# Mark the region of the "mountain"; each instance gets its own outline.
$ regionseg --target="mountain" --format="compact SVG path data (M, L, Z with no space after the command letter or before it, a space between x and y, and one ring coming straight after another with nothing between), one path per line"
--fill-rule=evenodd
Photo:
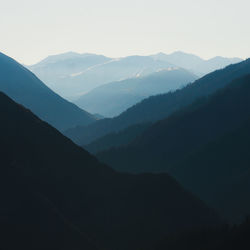
M111 148L122 147L127 145L135 139L135 138L144 133L145 130L149 128L152 124L153 123L142 123L144 124L139 124L131 126L119 132L115 133L111 133L104 136L91 143L86 145L82 145L87 151L93 154L95 154L102 151L105 151Z
M183 87L187 84L196 80L196 76L183 69L172 68L167 70L162 70L156 73L146 76L128 79L119 82L109 83L96 88L95 89L80 97L75 103L80 107L92 113L99 113L106 117L113 117L118 115L130 107L144 99L152 95L160 94L175 90L179 88Z
M227 58L218 56L207 60L205 60L197 56L192 54L189 54L179 51L173 53L168 55L163 53L159 53L151 56L153 59L165 61L173 64L177 66L178 67L184 68L190 71L199 76L202 76L216 70L221 69L231 64L233 64L241 62L243 60L240 58Z
M131 143L127 146L110 150L97 154L98 158L119 171L128 172L168 172L173 176L183 185L204 200L210 205L218 210L225 216L231 219L240 219L248 214L250 210L250 203L248 198L250 193L250 160L248 151L250 140L250 74L234 81L224 89L209 97L201 99L190 106L173 114L168 118L158 122L146 130Z
M187 68L191 69L196 67L204 62L204 60L198 56L191 54L186 53L179 51L178 51L168 55L163 53L159 53L151 56L153 58L157 60L166 61L172 63L177 66L178 65L179 67L187 69Z
M218 70L207 75L179 90L165 94L150 97L135 105L116 117L111 119L104 119L85 127L79 126L73 129L67 130L65 134L80 145L88 144L107 134L120 131L132 125L148 122L155 122L165 118L172 114L176 111L192 103L198 98L207 96L228 85L232 80L250 73L250 58L240 63L229 66L221 70Z
M217 215L201 201L185 190L172 178L166 174L145 174L141 175L121 174L100 163L83 149L77 146L55 129L35 116L28 110L13 101L4 94L0 92L0 109L1 113L0 134L0 172L1 198L3 202L0 208L1 217L0 230L2 236L0 248L13 250L19 248L30 250L37 249L94 249L92 243L100 249L137 249L151 246L163 236L171 232L192 228L198 228L205 225L213 225L219 222ZM72 242L72 247L68 247Z
M203 74L205 74L207 72L211 72L218 69L223 68L231 64L240 63L238 62L244 61L240 58L227 58L218 56L207 60L199 67L199 71L204 72Z
M244 215L249 215L250 207L249 195L250 193L250 159L248 149L250 145L250 119L242 124L242 126L214 140L188 156L180 162L173 166L168 172L186 187L213 207L227 218L237 222L241 220Z
M196 231L195 230L182 232L181 234L175 234L166 237L162 240L152 249L157 250L164 250L168 249L175 250L192 250L196 249L209 250L246 250L250 248L249 234L250 232L250 224L249 219L247 219L238 225L224 225L220 227L216 228L204 229Z
M2 91L19 103L30 109L43 120L45 120L53 126L60 130L64 130L79 125L86 125L97 120L94 116L79 108L75 105L67 101L56 94L52 91L32 73L14 60L1 53L0 54L0 91Z
M169 117L154 124L127 146L120 149L119 148L98 154L100 159L118 170L130 172L151 172L168 171L172 165L176 162L212 140L236 128L250 117L250 75L237 80L210 97L203 98L195 102L191 105L176 112Z
M162 69L166 69L173 66L172 64L156 60L150 57L144 56L131 56L123 58L118 58L114 59L94 54L74 54L71 56L65 58L65 54L54 56L52 59L50 58L28 68L47 84L54 91L62 96L71 100L75 100L85 93L93 89L106 83L123 80L129 78L147 75Z
M81 54L73 52L69 52L61 54L50 56L38 63L30 66L25 66L34 73L48 86L54 91L60 95L65 97L72 95L70 88L74 88L73 87L71 82L74 77L78 75L82 72L88 71L92 68L106 63L111 61L113 59L100 55L91 54L87 53Z
M196 75L201 76L213 71L224 67L228 65L242 61L240 58L230 58L216 57L209 60L204 60L197 56L191 54L187 54L183 52L176 52L169 55L161 53L150 56L130 56L122 58L111 58L100 55L86 53L84 54L80 54L71 52L47 57L36 65L27 66L29 70L36 74L42 81L54 91L60 95L72 101L76 100L82 95L95 88L107 83L119 81L140 76L145 76L163 69L167 69L171 67L183 68L190 71Z
M1 170L0 185L1 189L0 193L1 197L1 205L0 212L1 216L0 221L0 227L1 241L0 245L1 249L15 250L13 249L40 250L48 249L51 250L84 250L97 250L95 243L90 240L86 234L79 231L78 228L71 224L51 202L39 192L33 191L33 187L26 178L17 175L10 169L14 166L6 163L5 165L1 165Z

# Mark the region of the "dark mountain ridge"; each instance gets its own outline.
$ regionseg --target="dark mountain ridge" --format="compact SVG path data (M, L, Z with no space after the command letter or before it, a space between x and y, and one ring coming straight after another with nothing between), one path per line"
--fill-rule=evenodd
M35 116L28 110L17 104L5 95L0 92L0 106L2 122L0 124L0 150L1 154L0 163L2 193L5 197L5 206L0 208L1 215L4 215L4 223L0 223L0 229L6 240L4 244L12 239L9 249L14 249L22 247L31 250L43 239L42 246L49 245L45 248L65 249L72 243L73 249L95 249L92 243L99 248L110 249L136 249L155 244L164 234L188 228L198 228L205 225L212 225L218 222L217 216L199 200L186 191L173 179L166 174L155 175L151 174L135 175L121 174L100 163L87 152L73 143L56 130ZM19 239L19 235L24 236L20 245L14 239ZM49 231L50 223L54 226ZM34 244L31 239L38 239ZM86 235L79 238L79 234ZM39 231L44 229L46 233ZM63 247L64 239L66 243Z
M216 209L224 216L232 220L238 220L247 215L250 210L249 196L250 190L249 182L250 174L250 160L248 150L250 141L249 137L250 129L249 123L250 115L250 74L234 81L224 89L220 90L215 94L210 97L204 98L197 101L188 107L171 115L170 117L158 122L146 130L129 145L124 147L111 149L97 154L99 159L116 169L121 171L132 172L168 172L187 188Z
M91 143L86 145L82 145L82 147L88 151L93 154L111 149L111 148L115 148L128 145L129 144L137 137L142 134L145 130L152 126L152 123L142 123L144 124L139 124L131 126L117 133L111 133L96 140Z
M176 162L210 141L237 128L250 117L250 74L233 82L224 89L220 90L210 97L202 98L191 105L173 114L169 117L154 124L146 130L131 143L127 147L114 149L106 152L99 153L98 157L109 164L114 168L123 171L131 172L162 171L168 171L172 164ZM110 156L111 161L107 160Z
M2 91L19 103L30 109L43 120L45 120L53 126L60 130L64 130L79 125L86 125L96 121L95 117L62 98L51 90L32 73L24 67L11 58L1 53L0 54L0 91Z

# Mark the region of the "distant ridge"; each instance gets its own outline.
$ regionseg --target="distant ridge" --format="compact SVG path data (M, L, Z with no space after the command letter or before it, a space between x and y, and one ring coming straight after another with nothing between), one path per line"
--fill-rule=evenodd
M95 88L108 83L129 79L138 75L145 76L158 71L160 69L165 69L172 67L183 68L198 76L202 76L217 69L221 69L230 64L242 61L240 58L230 58L216 57L210 60L205 60L195 55L189 54L179 51L178 51L168 55L161 53L149 56L140 56L136 55L118 58L112 58L101 55L86 53L82 54L71 52L50 56L38 63L27 67L51 88L57 93L73 102L82 95Z
M144 76L155 72L160 69L165 69L174 66L170 63L162 61L154 60L153 58L145 56L132 56L121 58L109 58L101 55L89 54L76 54L71 52L64 54L51 56L37 64L27 67L56 92L65 97L71 100L73 100L93 89L106 83L123 80L139 75Z
M140 76L133 78L127 79L122 81L105 84L101 86L94 89L86 94L83 95L73 103L77 104L80 107L92 113L99 113L106 117L113 117L118 115L130 107L141 101L146 98L153 95L161 94L181 88L197 79L195 75L183 69L175 68L171 68L167 69L158 71L146 76Z
M169 54L159 53L151 56L155 59L158 60L166 61L173 64L191 71L192 72L198 76L203 76L215 70L221 69L231 64L239 63L240 62L244 60L240 58L228 58L219 56L206 60L202 59L202 58L195 55L186 53L181 51L178 51L171 54Z
M190 104L198 98L210 95L231 83L231 81L250 73L250 59L248 59L243 62L231 65L223 69L215 71L203 77L181 89L174 92L150 97L135 105L116 117L111 119L104 119L94 123L86 127L79 127L66 131L65 134L79 144L82 145L88 144L97 139L110 133L118 132L132 125L148 122L154 122L166 118L174 112Z

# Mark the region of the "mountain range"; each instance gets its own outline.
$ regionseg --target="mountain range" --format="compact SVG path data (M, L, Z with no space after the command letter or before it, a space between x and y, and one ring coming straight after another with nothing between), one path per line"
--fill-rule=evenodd
M153 96L143 100L127 110L118 116L111 119L103 119L87 126L81 127L81 126L65 131L65 134L80 145L86 145L110 133L118 132L133 125L142 123L155 122L165 118L182 108L190 104L198 98L207 96L228 85L232 80L250 73L250 58L240 63L228 66L223 69L215 71L203 77L181 89L174 92L170 92L165 94Z
M27 67L33 72L58 94L70 100L75 100L84 94L93 89L106 83L123 80L129 78L148 75L162 69L166 69L173 66L172 64L163 61L159 61L147 56L132 56L121 58L109 58L99 55L91 54L87 54L66 53L66 54L50 57L37 64Z
M215 225L220 221L217 215L201 201L185 190L172 178L166 174L149 174L135 175L119 173L100 163L92 156L84 150L77 146L55 129L41 120L21 105L17 104L4 94L0 92L0 108L1 112L0 135L0 149L1 153L0 164L1 205L0 214L1 249L14 249L21 248L29 250L38 249L72 249L76 250L85 249L130 249L147 248L154 245L164 236L177 231Z
M84 53L86 54L80 54L72 52L51 56L34 65L26 66L43 81L54 91L68 100L75 101L82 95L99 86L104 84L141 76L145 76L163 69L167 69L172 67L179 68L183 68L198 76L204 75L214 70L222 68L230 64L242 61L240 58L230 58L216 57L209 60L200 59L200 57L182 52L176 52L168 55L161 53L150 56L131 56L119 58L111 58L100 55Z
M176 68L169 68L169 69L150 74L149 76L146 76L128 79L122 81L105 84L92 90L86 94L81 96L75 103L81 108L87 110L92 113L98 113L106 117L113 117L118 115L130 107L150 96L160 94L166 93L183 87L189 83L197 79L197 77L189 72L185 70Z
M44 120L60 130L64 130L79 125L86 125L96 121L96 117L85 111L73 104L62 98L51 90L32 73L13 59L1 53L0 54L0 91L2 91L19 103L30 109L43 120Z
M173 114L169 117L154 124L146 130L132 142L124 147L111 149L97 154L98 158L103 162L122 172L168 172L174 177L183 185L210 205L231 219L241 219L248 214L250 208L250 204L247 198L250 189L249 182L249 167L250 159L247 151L250 141L249 135L250 131L249 121L250 117L250 74L234 81L225 88L211 96L198 100L191 105Z
M163 53L159 53L151 56L155 59L168 62L190 71L191 72L200 77L219 69L221 69L231 64L233 64L241 62L243 60L240 58L227 58L219 56L217 56L207 60L201 58L201 57L191 54L186 53L179 51L173 53L168 55Z
M90 107L97 101L110 112L123 112L114 118L104 118L99 114L92 115L64 99L54 92L26 68L4 54L0 54L0 195L1 199L0 212L0 249L5 250L25 249L30 250L136 250L140 249L147 250L249 250L250 221L248 217L250 209L250 158L249 154L250 140L250 59L219 69L224 63L240 59L229 59L217 58L206 61L194 55L177 52L170 55L160 54L146 57L134 56L116 60L94 54L79 54L71 52L61 55L51 56L38 65L38 69L51 67L50 75L55 73L55 80L59 80L62 74L82 77L82 72L98 73L100 78L109 77L116 66L117 71L114 77L132 74L139 69L144 69L135 75L108 83L89 92L90 95L100 90L94 100L88 99ZM216 70L184 86L181 82L188 77L195 77L192 69L213 68L216 64ZM133 105L128 96L124 94L128 89L138 96L142 95L146 98ZM119 106L112 110L112 102L126 100L123 107ZM179 61L182 66L172 66ZM190 69L184 69L185 63ZM168 64L167 68L160 67ZM162 91L167 93L157 94Z

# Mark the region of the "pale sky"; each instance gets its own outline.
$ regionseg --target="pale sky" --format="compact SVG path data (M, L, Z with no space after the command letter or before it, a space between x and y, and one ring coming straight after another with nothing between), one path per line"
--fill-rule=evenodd
M0 0L0 51L16 59L21 63L30 64L34 63L49 55L72 51L83 53L85 52L101 54L113 57L118 57L136 54L145 55L161 52L168 53L178 50L196 54L204 58L208 58L218 55L230 57L240 57L245 58L250 57L250 0L244 0L126 0Z

